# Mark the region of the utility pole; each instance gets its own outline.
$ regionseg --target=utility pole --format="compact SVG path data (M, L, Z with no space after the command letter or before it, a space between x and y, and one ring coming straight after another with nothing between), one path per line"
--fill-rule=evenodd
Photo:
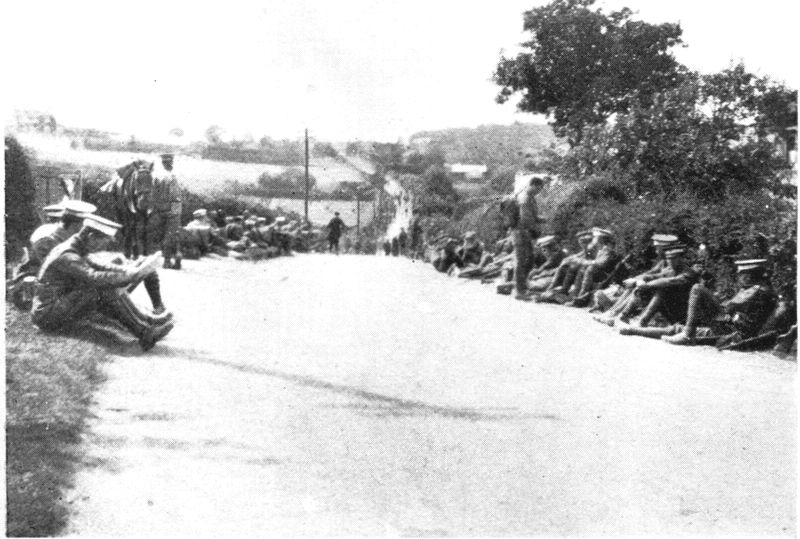
M357 208L356 207L357 213L357 218L356 229L357 239L361 238L360 237L360 194L358 188L355 189Z
M305 132L305 191L304 212L305 222L309 224L309 190L310 192L309 183L309 147L308 130L306 127Z

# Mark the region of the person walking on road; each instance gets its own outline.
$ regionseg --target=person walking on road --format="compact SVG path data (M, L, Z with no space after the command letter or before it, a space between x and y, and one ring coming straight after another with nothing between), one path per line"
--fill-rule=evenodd
M342 233L346 226L340 216L340 212L335 212L334 216L327 225L328 231L329 252L335 251L338 256L339 253L339 243Z

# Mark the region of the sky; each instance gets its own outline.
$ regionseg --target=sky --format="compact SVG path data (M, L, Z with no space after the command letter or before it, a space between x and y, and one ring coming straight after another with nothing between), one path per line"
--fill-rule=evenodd
M207 126L220 125L228 136L298 138L306 126L314 137L327 140L399 140L421 130L519 121L544 123L545 119L516 111L513 104L498 105L494 101L498 88L490 79L502 51L511 54L526 36L522 32L522 12L545 0L452 1L448 0L311 0L198 2L156 1L119 2L74 0L67 1L2 2L0 36L6 78L1 94L5 124L15 108L50 111L62 125L96 128L162 140L172 128L181 128L189 139L202 139ZM712 73L741 58L749 69L799 87L796 26L800 3L794 0L728 1L704 0L602 0L597 4L607 10L628 6L649 22L681 22L687 47L675 51L679 60L694 69Z

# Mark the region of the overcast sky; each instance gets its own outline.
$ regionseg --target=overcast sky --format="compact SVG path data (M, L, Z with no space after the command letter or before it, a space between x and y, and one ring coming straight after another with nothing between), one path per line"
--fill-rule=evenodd
M57 2L2 2L2 44L4 52L4 119L15 107L51 111L60 123L158 137L179 126L192 138L199 138L210 124L220 124L229 134L296 138L308 127L316 137L332 140L396 140L419 130L519 121L543 121L493 102L498 89L490 80L501 50L511 51L523 38L521 12L545 1L496 0L492 1L408 0L390 2L385 0L173 2L166 1L96 2L74 0ZM750 69L798 86L797 0L723 1L701 0L607 0L599 4L609 9L629 6L650 22L681 21L688 47L677 51L678 59L696 70L716 71L741 58Z

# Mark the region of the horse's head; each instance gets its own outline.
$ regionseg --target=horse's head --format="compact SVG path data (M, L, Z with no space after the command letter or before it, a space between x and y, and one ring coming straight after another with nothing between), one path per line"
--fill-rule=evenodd
M153 188L153 179L152 172L154 164L151 162L143 160L137 160L116 171L123 180L122 194L125 200L125 204L132 213L146 213L150 210L151 204L151 195Z

